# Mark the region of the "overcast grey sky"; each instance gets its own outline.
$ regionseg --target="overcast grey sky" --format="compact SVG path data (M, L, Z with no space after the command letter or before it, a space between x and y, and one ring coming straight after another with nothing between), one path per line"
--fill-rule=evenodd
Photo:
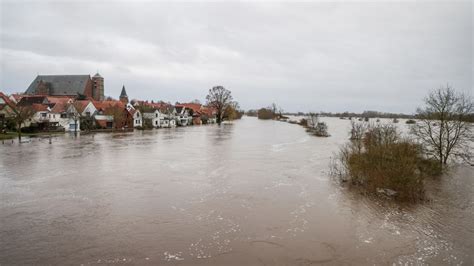
M1 65L0 90L9 93L25 90L37 74L94 74L98 70L105 79L105 94L117 98L124 83L130 98L176 101L204 100L207 90L214 85L222 85L231 91L243 109L263 107L275 102L288 111L354 111L373 110L412 113L429 90L449 83L457 89L470 92L473 84L473 47L472 1L431 1L335 2L277 3L271 2L236 2L158 3L130 1L96 3L92 1L33 2L0 0L1 16Z

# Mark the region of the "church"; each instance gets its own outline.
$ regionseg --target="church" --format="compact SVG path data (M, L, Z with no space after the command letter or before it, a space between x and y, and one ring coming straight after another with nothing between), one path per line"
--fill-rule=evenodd
M104 78L98 73L92 77L89 75L39 75L35 78L26 91L25 94L30 95L59 96L77 97L81 95L97 101L104 101Z

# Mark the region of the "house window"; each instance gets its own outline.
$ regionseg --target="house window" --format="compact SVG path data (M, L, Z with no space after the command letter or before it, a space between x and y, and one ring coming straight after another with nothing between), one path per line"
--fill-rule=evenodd
M41 117L46 117L48 115L45 113L40 114L43 116Z
M158 117L158 114L156 114L156 117Z
M67 114L66 113L62 113L61 115L60 113L60 118L67 118Z
M51 115L49 113L49 118L51 118Z
M90 116L90 112L86 112L86 116Z

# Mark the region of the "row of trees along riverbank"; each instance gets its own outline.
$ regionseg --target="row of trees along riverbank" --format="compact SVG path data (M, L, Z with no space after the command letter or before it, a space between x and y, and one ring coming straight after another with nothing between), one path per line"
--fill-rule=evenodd
M424 179L437 176L449 169L448 165L452 162L459 162L472 164L473 125L465 119L473 114L473 100L467 95L459 93L448 86L433 91L425 98L424 105L417 110L417 122L411 125L411 138L404 137L398 132L393 124L372 124L364 122L351 121L351 140L341 148L331 164L331 173L345 183L366 193L388 196L404 201L418 201L424 199Z

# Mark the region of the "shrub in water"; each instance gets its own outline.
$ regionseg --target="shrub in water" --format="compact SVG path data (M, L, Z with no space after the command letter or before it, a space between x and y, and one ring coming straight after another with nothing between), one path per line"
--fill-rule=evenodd
M258 110L257 115L258 119L263 119L265 120L272 119L276 116L275 115L271 109L266 108L262 108Z
M439 174L439 170L435 167L433 163L425 158L419 145L407 139L402 138L393 125L387 124L378 124L364 127L364 133L361 138L355 138L349 143L342 148L337 159L333 164L333 174L336 174L351 185L359 187L370 193L382 193L388 195L395 196L401 200L416 201L422 198L424 193L423 185L423 181L425 177ZM361 128L353 128L352 132L361 130Z

